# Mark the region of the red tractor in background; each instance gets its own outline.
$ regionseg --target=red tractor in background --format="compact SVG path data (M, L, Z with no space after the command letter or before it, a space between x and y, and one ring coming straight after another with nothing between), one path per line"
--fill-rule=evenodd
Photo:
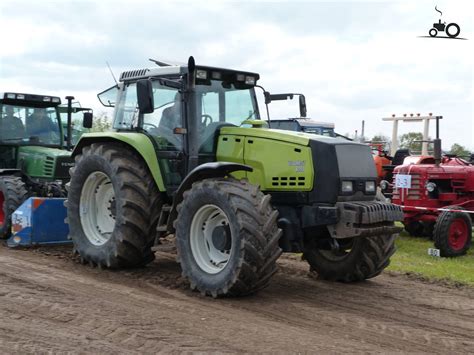
M404 227L412 235L424 235L433 237L436 246L440 251L441 256L450 257L464 255L469 248L472 240L472 223L474 216L474 164L453 155L441 155L441 141L439 137L439 120L436 119L436 138L434 142L434 156L409 157L405 159L403 164L395 167L393 173L393 188L392 203L402 206L404 213Z

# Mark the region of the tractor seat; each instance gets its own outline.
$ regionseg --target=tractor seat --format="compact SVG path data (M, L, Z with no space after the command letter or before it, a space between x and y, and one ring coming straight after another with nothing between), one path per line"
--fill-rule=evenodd
M409 149L400 149L396 151L392 160L392 165L395 166L402 165L405 158L411 155Z
M215 149L216 138L219 132L221 127L236 127L236 125L230 123L224 122L213 122L208 125L201 136L200 142L201 142L199 149L199 153L213 153Z

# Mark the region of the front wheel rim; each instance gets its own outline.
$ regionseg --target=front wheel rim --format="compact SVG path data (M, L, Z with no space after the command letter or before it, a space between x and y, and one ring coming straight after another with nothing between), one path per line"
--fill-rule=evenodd
M463 219L459 218L454 220L449 228L448 234L448 238L449 244L452 249L456 251L462 250L467 242L468 236L468 230L466 222Z
M190 228L190 245L192 254L197 265L204 271L209 274L216 274L222 271L226 267L229 262L232 251L232 234L230 230L230 225L226 214L218 207L210 203L199 208L197 212L193 216Z
M110 238L115 226L115 217L116 213L115 200L115 194L112 183L108 176L102 172L94 172L88 176L83 185L80 200L80 218L82 227L85 235L91 244L98 246L104 245Z

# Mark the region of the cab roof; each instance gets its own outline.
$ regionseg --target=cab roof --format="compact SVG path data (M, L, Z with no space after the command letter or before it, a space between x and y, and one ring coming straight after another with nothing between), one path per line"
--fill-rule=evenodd
M55 107L61 104L61 99L55 96L45 95L32 94L11 92L0 92L0 103L22 106L39 107L39 108L50 107Z
M119 81L135 81L135 80L158 76L179 76L188 73L188 65L167 65L169 66L164 66L132 70L122 72L120 76ZM231 69L207 66L197 65L194 71L203 70L210 72L210 73L215 72L225 73L227 74L231 73L249 75L254 77L257 81L260 77L258 73L251 72Z

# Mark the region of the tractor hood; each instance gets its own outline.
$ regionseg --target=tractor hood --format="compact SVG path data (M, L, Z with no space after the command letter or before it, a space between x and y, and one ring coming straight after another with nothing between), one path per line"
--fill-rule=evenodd
M59 149L39 146L20 146L18 149L18 167L26 174L34 178L47 179L47 180L64 179L69 179L69 169L73 164L74 160L71 156L71 152Z
M332 203L337 201L364 200L374 200L375 191L369 194L364 191L366 181L376 181L376 170L369 146L343 139L291 131L263 128L221 127L218 154L218 160L239 162L252 166L255 172L246 174L251 181L259 184L264 190L281 192L288 191L307 191L309 202ZM341 188L343 181L351 181L354 189L352 193L342 193ZM237 139L242 136L246 137L245 143ZM236 136L235 140L226 137ZM236 156L243 157L235 160Z

